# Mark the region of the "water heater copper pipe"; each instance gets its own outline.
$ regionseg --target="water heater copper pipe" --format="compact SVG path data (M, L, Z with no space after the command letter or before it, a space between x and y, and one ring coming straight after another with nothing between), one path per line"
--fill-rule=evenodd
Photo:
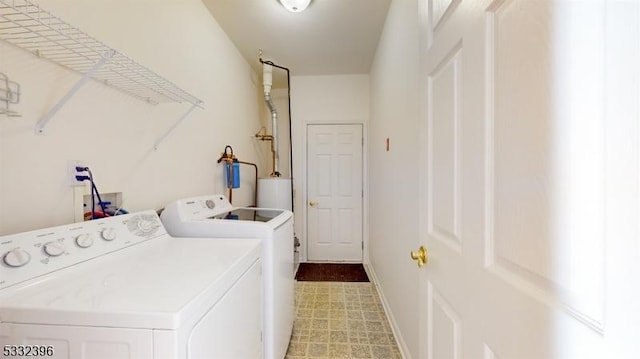
M258 167L256 164L248 162L241 161L237 161L241 164L250 165L254 167L255 169L255 184L254 199L254 203L252 207L257 207L258 191Z
M262 141L270 141L270 147L272 155L272 171L270 175L270 176L275 177L279 177L280 173L276 171L276 152L274 146L273 136L271 135L266 135L256 134L255 137Z

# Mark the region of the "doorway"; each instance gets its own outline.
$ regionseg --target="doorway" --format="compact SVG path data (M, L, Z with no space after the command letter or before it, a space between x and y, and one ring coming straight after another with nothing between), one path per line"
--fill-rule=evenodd
M307 228L308 243L307 254L308 261L353 262L363 262L363 233L362 229L363 197L363 133L361 124L308 124L307 129Z

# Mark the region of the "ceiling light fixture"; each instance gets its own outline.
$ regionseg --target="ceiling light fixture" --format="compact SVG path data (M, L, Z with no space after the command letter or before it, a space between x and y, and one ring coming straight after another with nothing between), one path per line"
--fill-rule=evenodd
M308 6L310 4L311 0L279 0L282 5L288 10L292 12L301 12L305 10Z

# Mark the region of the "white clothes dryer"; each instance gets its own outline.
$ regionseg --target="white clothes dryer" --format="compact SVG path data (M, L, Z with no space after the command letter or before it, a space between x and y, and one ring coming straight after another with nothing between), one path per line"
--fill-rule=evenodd
M12 353L40 352L54 358L123 359L163 359L258 358L262 357L261 328L260 285L261 281L260 264L261 242L256 239L239 240L192 238L174 238L168 235L155 211L141 212L0 237L0 347Z
M287 210L242 207L236 208L222 195L209 195L178 200L167 205L160 216L168 232L173 236L191 237L258 238L262 240L263 292L263 351L265 359L281 359L285 357L292 332L294 317L294 303L295 293L293 214Z

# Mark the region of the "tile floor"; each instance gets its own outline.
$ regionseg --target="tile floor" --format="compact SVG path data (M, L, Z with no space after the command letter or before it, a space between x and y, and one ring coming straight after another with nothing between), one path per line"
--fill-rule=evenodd
M347 358L402 359L374 285L368 282L296 282L296 315L291 340L286 359L319 358Z

